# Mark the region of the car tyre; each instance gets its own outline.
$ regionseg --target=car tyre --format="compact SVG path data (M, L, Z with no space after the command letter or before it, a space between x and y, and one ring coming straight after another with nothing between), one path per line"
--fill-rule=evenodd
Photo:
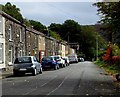
M13 75L16 76L18 76L18 72L17 71L13 71Z
M60 68L58 64L57 67L58 70Z
M37 74L37 69L35 68L32 74L34 75L32 76L36 76Z
M54 70L57 70L58 66L56 65L55 64Z
M38 73L42 74L43 71L41 67L40 69L40 72Z

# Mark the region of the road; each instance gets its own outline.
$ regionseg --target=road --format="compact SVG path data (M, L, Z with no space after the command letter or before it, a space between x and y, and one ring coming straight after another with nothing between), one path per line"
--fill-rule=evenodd
M120 95L120 91L116 89L115 84L114 84L111 76L105 74L104 70L103 70L95 65L91 62L85 61L87 62L82 62L74 64L69 64L71 65L66 67L58 70L48 70L43 72L43 74L40 74L36 76L33 76L29 74L24 76L14 77L12 76L8 78L2 80L2 95L8 95L7 97L13 97L9 95L16 95L14 96L17 97L26 97L25 95L27 95L27 97L34 97L36 94L37 96L38 97L42 97L39 95L42 95L46 97L52 95L67 95L67 97L73 97L77 95L82 95L86 96L93 95L111 95L114 97ZM30 96L31 94L32 96ZM2 96L4 97L6 96Z

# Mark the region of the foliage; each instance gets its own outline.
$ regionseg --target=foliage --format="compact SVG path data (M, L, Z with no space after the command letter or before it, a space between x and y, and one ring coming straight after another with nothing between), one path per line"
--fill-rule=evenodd
M104 62L109 65L114 65L115 65L115 68L119 68L120 66L120 55L118 55L118 51L116 50L119 50L120 51L118 47L119 46L113 45L110 44L107 49L106 54L102 57ZM113 67L114 67L114 66L113 66Z
M98 50L98 54L100 55L100 50L102 52L106 47L106 41L102 38L103 37L98 34L100 33L97 33L95 27L93 26L84 26L80 27L82 28L81 42L80 42L82 49L83 52L87 54L85 55L91 58L92 58L96 57L96 53L97 51L95 50ZM98 49L97 47L98 44Z
M115 44L113 45L112 46L112 55L115 56L120 55L120 51L119 47Z
M25 18L24 20L24 24L28 27L29 27L30 29L31 25L28 19Z
M61 35L62 31L61 33L61 27L62 25L61 24L51 23L49 27L48 26L49 30L50 30L54 31L60 35Z
M66 36L69 36L69 42L71 43L78 42L78 39L79 41L81 34L80 36L81 32L81 26L78 24L79 23L73 20L66 20L62 25L60 34L63 39L67 41L68 41L68 37Z
M50 36L51 36L56 39L58 40L62 40L61 39L60 35L53 31L48 31L50 32Z
M21 12L20 14L20 9L15 6L17 5L13 5L9 2L8 2L4 5L6 6L2 5L2 10L8 14L16 19L22 23L23 23L23 18Z
M111 62L112 54L112 48L110 44L107 49L106 54L102 57L105 62Z
M75 21L73 20L67 20L62 24L58 24L52 23L49 27L49 29L56 32L60 35L62 39L68 41L68 35L69 37L69 43L79 43L79 50L78 54L82 54L81 53L88 59L89 57L90 59L96 56L96 37L98 37L99 50L101 48L105 48L106 44L104 39L100 36L98 35L100 34L96 33L96 30L94 26L82 26Z
M98 13L101 17L101 19L100 23L104 24L105 26L103 27L105 27L104 31L107 32L110 37L109 36L109 41L111 41L111 42L119 44L119 48L120 46L120 39L119 41L120 36L119 31L120 33L120 21L119 23L120 19L120 1L118 2L100 2L93 4L98 7Z
M45 26L39 22L38 21L30 20L29 21L30 23L33 28L34 29L41 32L45 32L43 31L46 30L46 26Z

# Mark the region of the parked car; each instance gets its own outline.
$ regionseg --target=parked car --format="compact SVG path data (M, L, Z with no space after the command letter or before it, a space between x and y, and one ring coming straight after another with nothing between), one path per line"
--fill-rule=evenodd
M56 59L57 58L53 56L50 56L42 58L42 65L43 69L49 68L53 68L56 69L54 70L59 69L59 67L58 63Z
M69 63L78 63L78 60L77 55L68 55Z
M39 73L42 73L42 67L41 63L38 62L36 57L34 56L20 56L22 57L17 57L15 60L14 64L13 65L13 74L15 75L29 73L33 73L31 74L35 75Z
M60 67L65 67L66 65L65 64L65 60L59 55L55 55L57 61Z
M79 62L84 62L84 58L81 57L79 58L78 59Z
M69 66L69 61L68 57L63 57L63 58L65 61L66 66Z

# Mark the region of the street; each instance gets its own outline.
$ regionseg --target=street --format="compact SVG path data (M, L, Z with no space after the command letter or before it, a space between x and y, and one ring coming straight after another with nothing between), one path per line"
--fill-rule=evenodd
M30 95L34 95L33 97L36 95L44 95L46 97L50 95L66 95L71 96L82 95L86 96L93 95L114 95L114 97L120 95L120 91L116 89L115 84L114 84L111 76L105 74L105 71L95 65L91 62L86 61L84 62L75 63L73 64L69 64L71 65L64 68L61 68L57 70L47 70L42 73L43 74L38 74L37 76L33 76L30 74L28 74L24 76L20 76L16 77L12 76L2 80L2 95L8 95L7 97L11 96L9 95L14 95L18 97L23 97L26 95L29 97ZM41 96L37 96L39 97Z

